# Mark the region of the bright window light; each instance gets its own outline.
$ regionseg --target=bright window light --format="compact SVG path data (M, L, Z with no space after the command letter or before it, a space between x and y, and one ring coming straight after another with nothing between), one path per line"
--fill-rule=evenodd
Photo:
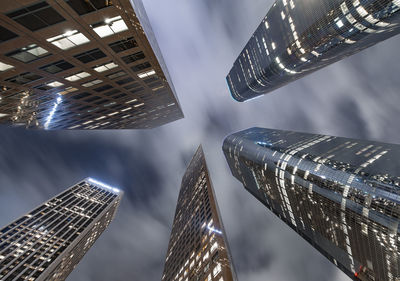
M126 104L132 103L137 101L137 99L134 99L127 101Z
M102 23L93 25L92 27L95 32L102 38L127 30L128 28L121 16L118 16L113 18L107 19Z
M96 79L98 80L93 80L86 83L82 84L83 87L89 87L93 86L97 84L99 84L103 82L102 80Z
M47 84L48 86L56 88L54 87L58 87L64 85L63 83L56 81L48 83Z
M336 23L336 25L340 28L344 26L343 22L341 21L343 20L338 20Z
M138 74L138 77L142 79L150 76L156 74L155 70L151 69L153 70L151 70L141 73Z
M90 178L89 178L86 180L92 184L97 185L99 187L107 189L114 192L115 193L119 193L120 191L119 189L108 185L97 180Z
M14 68L14 66L4 63L0 62L0 71L4 71Z
M86 43L91 41L86 37L86 36L76 30L72 30L74 31L69 31L63 34L50 38L46 40L59 48L63 50L67 50L76 46L78 46Z
M65 94L73 92L78 91L78 89L73 87L69 87L67 88L63 91L58 93L61 95L65 95Z
M81 73L77 73L73 75L66 77L64 78L67 80L71 82L77 81L84 78L91 76L91 74L86 72L79 72Z
M137 108L138 107L140 107L144 105L144 104L145 103L141 103L133 106Z
M98 72L102 72L118 67L118 65L113 62L111 62L106 64L105 64L94 67L93 69Z
M8 114L0 113L0 118L2 118L6 116L8 116Z

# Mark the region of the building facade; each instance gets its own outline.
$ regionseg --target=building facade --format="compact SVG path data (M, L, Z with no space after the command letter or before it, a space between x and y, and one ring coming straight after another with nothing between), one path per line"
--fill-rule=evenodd
M182 184L178 200L168 249L162 281L231 281L236 280L234 269L232 263L225 233L212 185L209 175L203 151L200 145L193 158L182 180Z
M400 280L400 168L400 145L320 135L256 128L252 128L229 136L224 141L223 149L233 175L242 182L245 188L283 221L350 277L356 280L371 281L396 281Z
M15 280L46 281L64 281L110 223L114 217L122 196L122 192L92 179L86 179L70 188L8 225L0 229L0 280L9 281Z
M140 0L106 0L102 1L88 0L22 0L18 1L3 1L0 10L0 124L19 125L33 128L52 129L133 129L153 128L180 119L183 115L169 74Z
M360 51L399 33L400 29L400 0L323 0L315 1L293 0L277 0L273 5L241 53L227 77L227 81L233 98L239 101L244 101L270 92L319 69Z

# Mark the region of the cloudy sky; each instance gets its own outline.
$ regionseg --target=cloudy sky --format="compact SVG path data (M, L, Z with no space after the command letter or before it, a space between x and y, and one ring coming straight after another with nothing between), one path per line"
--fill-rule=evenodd
M254 126L300 131L399 143L400 98L399 89L400 58L398 54L399 37L393 38L363 52L258 99L245 103L237 103L229 95L225 78L233 62L272 4L272 0L143 0L177 91L186 118L163 127L146 131L49 132L0 127L0 225L4 225L71 185L88 176L94 177L124 190L125 196L116 218L109 228L100 238L68 279L72 281L155 281L161 278L181 178L190 159L199 144L203 144L239 279L244 281L350 280L259 203L232 177L223 156L221 147L224 137L230 133Z

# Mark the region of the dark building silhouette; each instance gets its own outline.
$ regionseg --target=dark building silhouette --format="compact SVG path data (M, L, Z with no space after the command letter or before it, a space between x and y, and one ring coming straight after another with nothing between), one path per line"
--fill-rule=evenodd
M114 217L123 194L119 190L89 178L71 187L0 230L0 280L9 281L25 280L34 281L64 281L102 233L108 226Z
M317 70L362 50L399 33L400 16L400 0L327 0L310 1L298 0L277 0L259 26L234 64L227 78L228 84L233 98L239 101L244 101L267 93Z
M200 146L192 159L182 180L182 184L178 200L168 249L162 281L231 281L236 280L223 225L222 223L202 148Z
M233 175L242 182L245 188L268 208L351 278L366 281L397 281L400 277L400 225L400 145L321 135L257 128L252 128L229 136L224 141L223 149Z
M153 128L183 118L182 112L169 74L151 28L141 1L119 0L56 0L40 1L22 0L20 1L2 1L0 9L0 124L19 125L33 128L54 129L134 129Z

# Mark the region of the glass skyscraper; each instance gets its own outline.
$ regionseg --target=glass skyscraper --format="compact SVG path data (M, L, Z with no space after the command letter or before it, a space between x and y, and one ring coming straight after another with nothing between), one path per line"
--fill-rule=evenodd
M114 217L123 194L120 190L106 185L93 179L88 178L66 190L0 230L0 280L5 281L23 280L36 281L64 281L102 233L108 226Z
M233 175L241 182L247 190L288 225L349 276L355 280L372 281L396 281L400 279L400 226L400 145L337 137L258 128L253 128L227 136L224 142L223 149Z
M171 78L152 30L141 0L68 0L34 1L23 0L21 1L2 1L0 9L0 124L52 130L61 129L91 130L102 129L141 129L154 128L184 118Z
M231 281L236 280L223 225L220 216L211 181L209 176L204 154L200 145L192 160L182 180L182 184L177 204L165 265L162 281Z
M233 98L239 101L244 101L267 93L317 70L362 50L399 33L400 16L400 0L277 0L253 35L236 61L227 78L228 84Z

